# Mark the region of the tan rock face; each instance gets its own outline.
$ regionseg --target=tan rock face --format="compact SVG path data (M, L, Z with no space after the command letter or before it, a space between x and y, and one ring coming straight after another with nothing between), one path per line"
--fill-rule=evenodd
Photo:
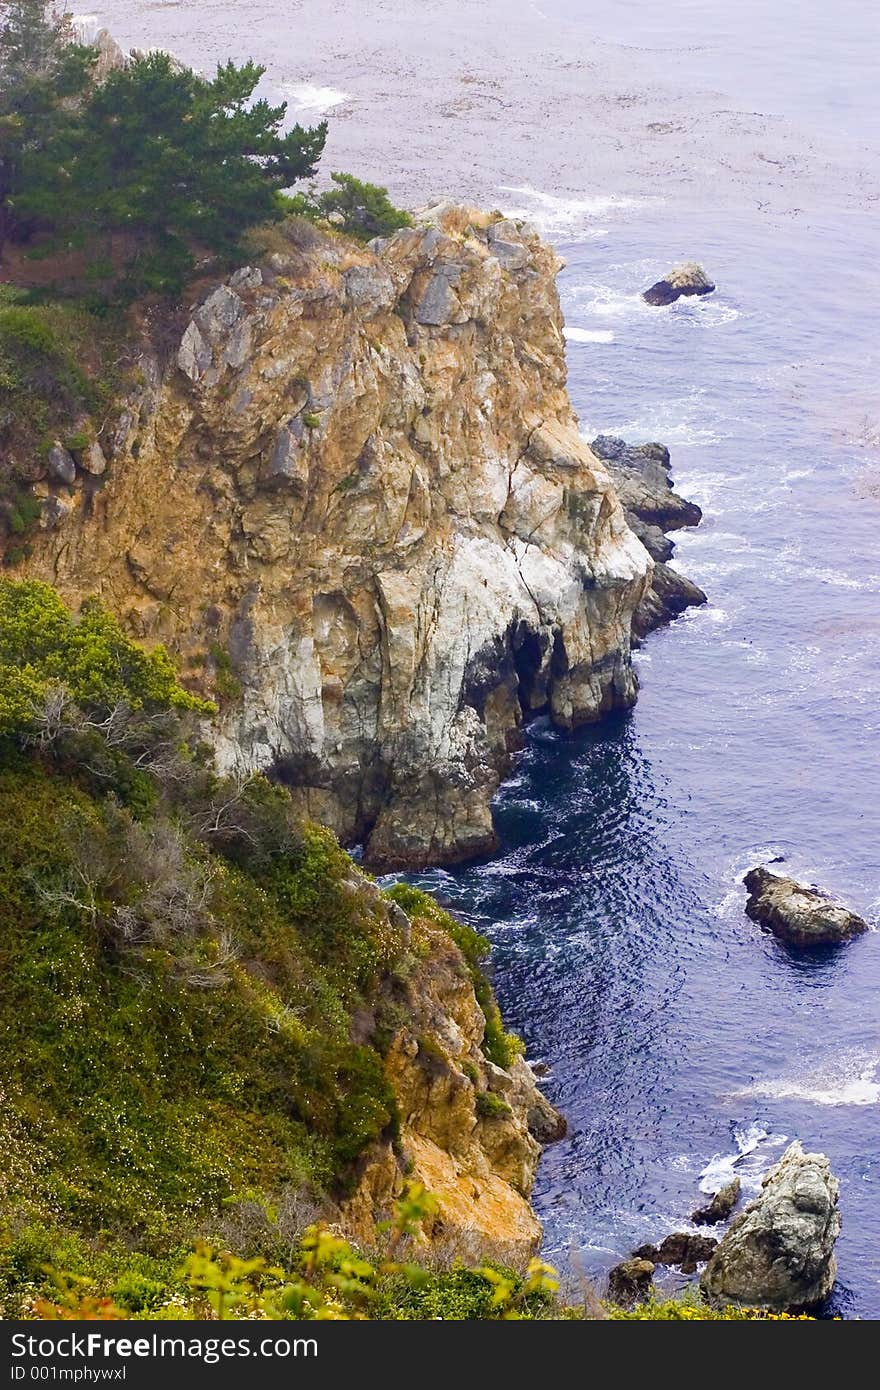
M404 1020L393 1036L386 1056L386 1072L397 1097L402 1118L399 1142L375 1145L363 1160L356 1190L337 1217L351 1237L367 1248L374 1242L376 1222L390 1215L394 1200L409 1182L419 1182L439 1200L439 1213L423 1235L436 1252L471 1263L491 1258L521 1268L537 1250L542 1230L528 1202L541 1149L538 1138L560 1137L565 1124L539 1092L529 1067L519 1058L509 1072L490 1064L481 1051L485 1023L460 953L444 932L421 920L412 932L415 960L410 974L387 986L386 1008ZM558 1126L552 1136L547 1132L550 1118ZM489 1113L484 1098L494 1097Z
M525 224L447 208L435 220L367 251L330 236L238 272L196 307L165 370L145 354L142 387L124 415L112 457L97 489L74 489L70 514L38 537L29 567L75 601L97 591L142 640L168 643L195 684L209 689L220 660L231 665L243 693L222 714L218 749L225 768L276 770L295 790L305 812L333 827L345 842L364 841L372 865L450 861L486 850L495 843L489 806L525 715L545 707L567 728L634 701L636 685L630 662L631 618L648 585L651 561L626 524L606 469L581 439L568 398L555 254Z

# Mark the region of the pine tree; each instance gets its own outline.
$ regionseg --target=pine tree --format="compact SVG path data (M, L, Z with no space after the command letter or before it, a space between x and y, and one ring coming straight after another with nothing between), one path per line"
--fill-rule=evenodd
M222 65L210 81L178 65L166 54L152 53L107 76L29 153L15 210L54 230L58 240L113 252L117 264L122 254L130 288L176 291L193 266L193 249L232 256L246 228L280 215L278 193L299 179L314 176L326 136L326 122L309 131L298 126L284 134L286 108L253 98L264 69L252 63Z
M31 155L40 151L53 136L65 115L65 105L85 90L95 57L94 50L75 43L70 18L45 0L13 0L0 6L0 253L10 234L23 228L15 207L25 165Z

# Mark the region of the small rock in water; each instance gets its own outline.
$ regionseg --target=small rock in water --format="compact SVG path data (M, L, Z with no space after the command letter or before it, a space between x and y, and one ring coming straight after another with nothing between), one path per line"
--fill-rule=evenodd
M654 1264L650 1260L639 1258L631 1258L620 1263L611 1270L608 1277L608 1299L624 1308L631 1308L637 1303L650 1297L653 1285Z
M750 894L745 910L749 917L786 942L800 946L841 943L869 931L868 923L854 913L835 903L825 894L800 884L791 878L776 875L759 866L747 873L743 881Z
M831 1292L836 1274L834 1247L842 1225L837 1205L839 1186L825 1154L806 1153L796 1140L764 1179L760 1195L734 1220L712 1256L700 1280L703 1291L712 1301L784 1311L808 1309L822 1303Z
M672 303L683 296L702 296L713 292L716 287L699 264L692 261L675 268L644 292L642 296L645 302L653 306L664 306Z
M729 1217L738 1201L741 1189L741 1181L739 1177L735 1177L732 1181L713 1195L709 1203L705 1206L696 1210L692 1213L691 1220L698 1225L717 1224Z
M666 1237L658 1246L647 1245L639 1247L633 1254L637 1258L648 1260L655 1264L680 1267L683 1273L694 1273L698 1265L707 1261L716 1249L718 1241L711 1237L707 1237L685 1232L676 1232Z

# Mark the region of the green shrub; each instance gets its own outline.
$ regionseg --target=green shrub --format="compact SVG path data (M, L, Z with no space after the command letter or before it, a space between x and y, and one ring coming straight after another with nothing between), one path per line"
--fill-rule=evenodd
M62 358L65 354L63 347L55 333L39 312L29 307L8 307L0 310L0 342L6 350L32 355L37 358L50 359Z
M318 193L315 189L286 200L288 211L294 215L314 220L329 221L347 235L362 241L387 236L399 229L413 225L411 215L391 204L386 188L360 180L349 174L334 172L330 175L335 187Z
M161 646L148 653L127 638L115 618L96 602L87 603L78 618L68 610L52 587L37 581L16 582L0 578L0 736L27 734L33 727L36 713L54 689L62 688L78 708L101 717L121 703L133 710L160 711L171 709L211 712L214 707L190 694L179 685L169 656Z
M511 1115L511 1109L507 1102L493 1092L484 1091L477 1094L475 1103L477 1112L481 1118L490 1119L505 1118Z

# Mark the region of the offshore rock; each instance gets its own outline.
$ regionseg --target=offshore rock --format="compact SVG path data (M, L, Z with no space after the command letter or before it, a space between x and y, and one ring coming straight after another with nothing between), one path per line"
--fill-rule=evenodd
M701 1288L712 1301L787 1311L814 1308L830 1295L836 1273L834 1247L841 1228L838 1200L839 1184L830 1171L829 1161L823 1154L805 1153L800 1143L795 1141L764 1179L761 1194L732 1223L702 1275Z
M372 867L451 862L491 850L497 844L489 806L529 716L545 710L559 727L571 728L633 704L638 689L630 658L633 615L648 592L653 562L626 522L608 469L582 439L569 401L555 253L526 223L449 206L433 212L431 222L366 247L292 223L261 264L244 267L193 305L167 366L147 350L138 362L142 383L123 405L105 483L54 532L41 533L25 568L51 582L74 604L96 591L139 640L171 646L194 687L210 694L220 649L242 697L222 700L218 745L223 771L266 771L284 779L304 813L334 829L345 843L362 843Z
M645 302L653 306L664 306L672 303L683 296L703 296L713 292L716 287L699 264L691 261L674 269L644 292L642 296Z
M698 525L702 518L701 508L675 493L671 476L669 451L657 442L633 447L618 437L602 435L593 440L591 448L606 464L611 474L629 525L648 551L655 563L651 584L633 617L634 638L641 639L651 631L670 621L688 608L705 604L708 597L697 585L668 564L674 553L674 545L665 532Z
M707 1237L687 1232L677 1232L668 1236L658 1245L643 1245L634 1252L635 1257L651 1261L654 1265L674 1266L679 1267L683 1273L694 1273L698 1265L708 1260L718 1246L718 1241L711 1237Z
M827 895L787 877L775 875L765 868L759 867L750 871L743 881L750 895L746 905L746 914L780 939L797 946L806 946L843 943L870 930L868 923L845 907L835 904Z
M741 1188L741 1181L740 1177L735 1177L732 1181L713 1195L710 1202L692 1213L691 1220L698 1225L714 1225L726 1220L731 1214L739 1199Z

